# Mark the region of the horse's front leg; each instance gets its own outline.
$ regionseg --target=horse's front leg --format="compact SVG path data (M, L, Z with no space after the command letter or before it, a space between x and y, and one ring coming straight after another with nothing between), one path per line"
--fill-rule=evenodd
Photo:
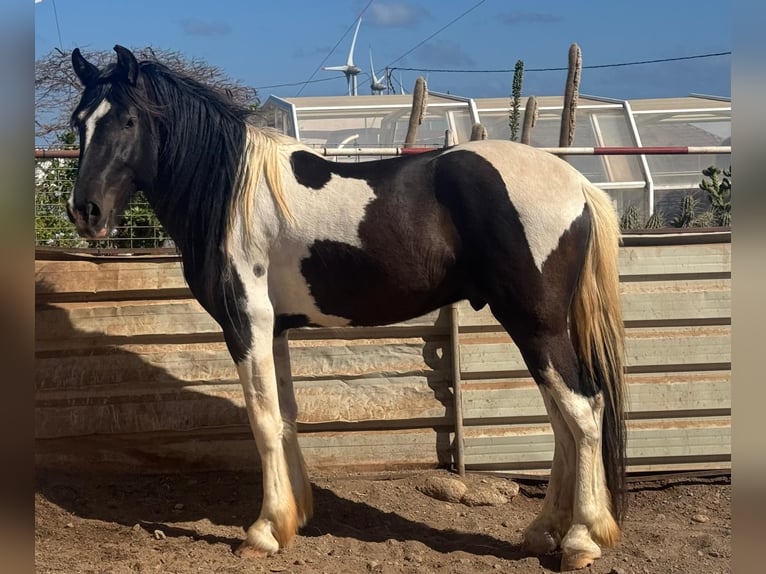
M236 553L243 557L261 557L273 554L289 545L297 532L299 520L284 448L285 425L280 410L280 402L272 350L274 317L265 282L261 281L247 290L246 311L251 333L251 344L243 359L237 362L237 368L243 389L248 416L262 464L263 484L263 499L259 519L248 528L246 538Z

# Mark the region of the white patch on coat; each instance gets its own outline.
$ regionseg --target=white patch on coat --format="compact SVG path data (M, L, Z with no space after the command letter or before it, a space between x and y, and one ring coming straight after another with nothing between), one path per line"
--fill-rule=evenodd
M357 230L368 205L375 197L372 188L362 179L340 177L334 173L322 189L312 189L297 182L289 163L290 154L298 150L311 151L301 145L285 145L281 166L281 177L284 196L294 221L288 224L270 192L262 175L253 198L254 208L251 213L250 234L244 234L242 216L238 217L230 236L231 254L237 268L252 270L255 265L262 265L268 269L269 296L273 305L275 314L303 314L314 324L325 326L345 326L351 322L348 318L322 313L317 304L301 271L302 260L311 256L310 248L315 242L324 240L343 243L356 247L363 246Z
M317 190L298 184L291 172L284 179L289 206L296 223L283 231L271 252L269 272L270 290L276 313L304 314L312 324L328 326L347 326L350 321L346 318L321 312L301 271L301 261L311 256L310 248L317 241L332 241L360 248L362 244L358 230L367 208L375 197L373 190L363 179L345 178L334 174L322 189Z
M495 140L481 140L450 148L446 153L457 151L472 151L489 161L502 177L512 203L518 213L536 267L541 271L544 263L559 243L560 238L583 211L585 204L585 197L582 189L584 177L567 163L552 155L529 146L512 142Z

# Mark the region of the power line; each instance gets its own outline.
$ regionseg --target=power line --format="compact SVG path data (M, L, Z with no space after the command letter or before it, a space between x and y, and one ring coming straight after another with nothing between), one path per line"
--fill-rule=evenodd
M681 57L659 59L607 64L583 66L583 69L595 69L621 67L669 62L716 57L731 55L731 51L724 52L712 53ZM402 67L391 67L390 70L429 72L438 73L511 73L515 71L513 68L507 69L448 69L426 68ZM256 90L263 89L281 87L288 87L311 83L316 83L335 80L339 78L324 78L320 79L255 87ZM533 72L568 71L568 67L550 67L546 68L525 68L524 73Z
M275 87L283 87L293 85L299 85L303 84L296 94L295 97L299 96L307 84L325 80L320 80L312 81L313 78L327 60L334 52L349 32L359 18L360 18L373 2L375 0L369 0L366 5L359 14L358 18L354 20L344 32L334 46L323 59L305 82L300 82L292 84L286 84L271 86L265 86L266 88Z
M731 51L726 52L712 53L681 57L637 61L607 64L581 66L584 69L597 69L621 67L650 64L717 57L731 55ZM442 73L511 73L515 71L515 68L501 69L447 69L427 68L405 67L391 67L392 70L412 71ZM567 71L569 67L549 67L545 68L525 68L524 73L533 72Z
M436 31L391 62L385 68L392 67L397 62L401 60L431 39L449 27L486 2L486 0L480 0L480 1ZM398 68L401 69L408 69L406 68Z
M309 84L338 80L342 79L341 75L336 77L332 77L310 80L312 79L295 82L291 82L278 84L259 86L257 86L253 89L258 90L267 89L281 87L291 87ZM294 96L297 97L300 93L300 91Z

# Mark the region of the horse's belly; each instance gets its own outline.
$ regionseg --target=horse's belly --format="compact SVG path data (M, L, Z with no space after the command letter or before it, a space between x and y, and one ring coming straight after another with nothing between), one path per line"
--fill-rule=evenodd
M412 254L399 254L395 257L382 259L373 254L348 244L332 242L317 242L304 252L302 257L282 258L272 262L269 272L270 291L276 315L305 317L305 324L321 326L380 325L397 322L421 315L442 305L461 298L459 285L441 259L431 265L415 260Z

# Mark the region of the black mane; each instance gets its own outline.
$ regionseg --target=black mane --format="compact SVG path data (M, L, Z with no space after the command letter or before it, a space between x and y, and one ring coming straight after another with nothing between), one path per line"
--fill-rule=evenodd
M222 295L222 281L228 277L229 262L223 248L246 140L247 123L252 114L251 110L234 102L225 94L154 61L141 61L135 87L117 75L118 68L113 65L104 69L94 86L87 90L75 114L107 96L116 105L134 105L152 124L152 137L156 138L159 152L157 177L153 188L143 190L158 217L181 251L187 281L204 306L211 312Z

